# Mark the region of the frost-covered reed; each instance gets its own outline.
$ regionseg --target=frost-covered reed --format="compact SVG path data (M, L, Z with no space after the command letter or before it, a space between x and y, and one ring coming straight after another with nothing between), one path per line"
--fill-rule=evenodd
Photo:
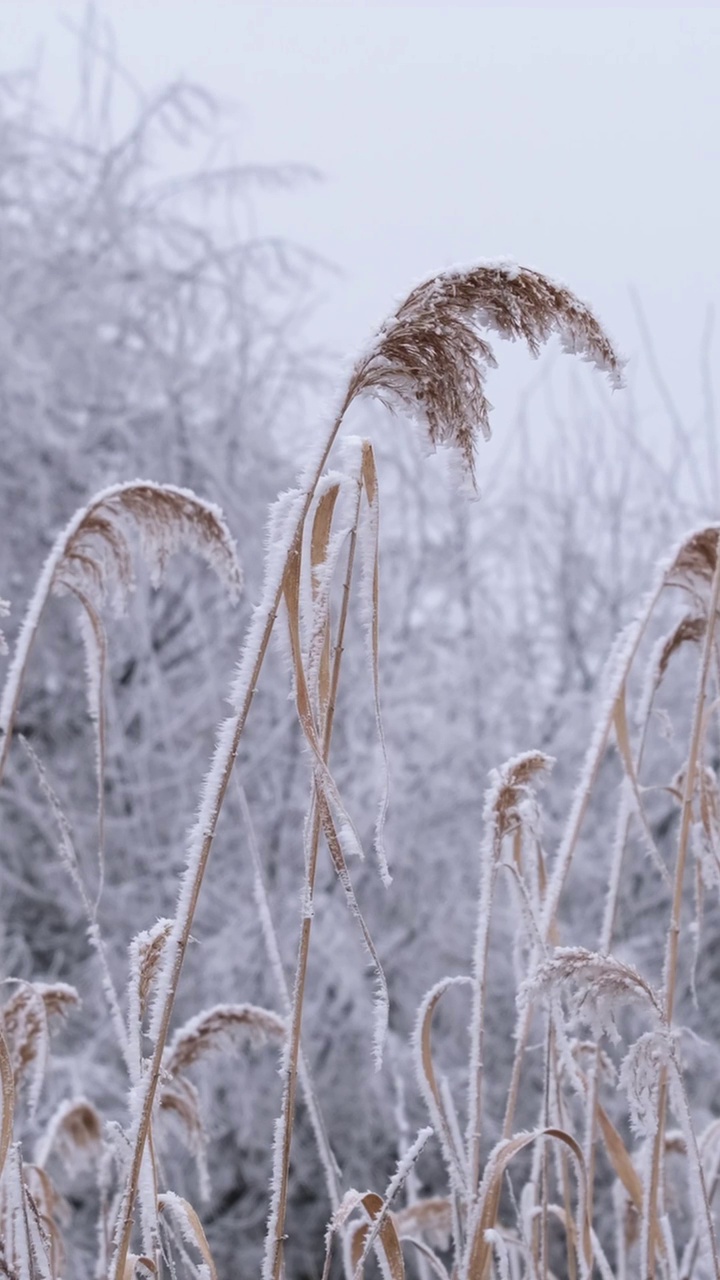
M305 1098L326 1181L328 1208L324 1276L342 1265L347 1280L359 1280L373 1255L388 1280L402 1280L407 1266L444 1280L570 1277L719 1277L714 1198L720 1178L717 1124L702 1128L683 1074L681 1030L674 1023L681 952L698 941L686 918L686 881L694 858L701 892L720 885L720 791L708 749L720 662L716 622L720 597L719 529L711 524L687 536L658 569L655 583L610 657L596 723L557 849L545 848L540 787L551 785L552 759L532 747L497 767L489 780L480 845L477 926L469 972L438 981L420 1004L414 1043L418 1083L432 1122L409 1143L383 1193L345 1186L302 1044L319 861L328 858L375 974L374 1035L367 1062L381 1067L391 1004L381 950L357 899L352 869L364 855L359 829L372 829L380 882L392 893L391 864L384 847L388 763L380 704L380 483L370 443L352 438L338 444L348 409L362 395L410 412L433 447L450 448L465 479L474 486L477 441L490 433L486 375L496 360L489 338L522 339L534 356L551 336L620 382L621 363L593 313L568 290L537 272L502 262L441 274L414 289L369 343L351 372L337 412L296 488L280 496L269 516L264 586L250 622L187 844L174 915L130 939L125 994L115 990L97 923L96 900L84 885L67 820L33 749L28 746L102 969L108 1012L128 1074L127 1115L113 1123L85 1096L68 1096L39 1136L31 1159L15 1135L19 1107L32 1114L42 1093L52 1023L71 1013L77 994L63 984L23 983L10 988L1 1010L0 1269L19 1280L61 1280L66 1219L51 1177L57 1162L94 1167L100 1204L96 1276L113 1280L143 1276L214 1277L217 1273L198 1209L166 1183L165 1128L175 1123L205 1180L206 1116L192 1071L207 1055L277 1047L282 1084L269 1190L264 1280L286 1276L287 1212L298 1092ZM238 778L246 846L253 864L256 910L281 1012L244 1002L215 1004L173 1031L177 993L220 818L261 671L274 636L284 656L309 771L295 973L289 984L282 965L249 808ZM83 620L90 716L96 733L100 891L103 857L105 609L128 607L138 553L158 583L167 558L184 548L199 552L236 596L242 579L232 537L221 514L188 490L136 481L106 489L78 512L51 549L17 640L0 702L0 776L9 757L30 655L51 593L71 595ZM384 769L373 814L351 814L331 759L354 595L366 640L369 694ZM671 786L681 814L675 856L658 847L646 807L645 751L652 736L655 699L678 654L692 646L700 656L688 743ZM669 899L662 987L612 948L624 863L635 823ZM485 1042L494 955L513 944L501 931L512 920L516 931L514 1049L506 1081L496 1080ZM605 869L606 908L595 945L564 938L563 896L582 843ZM450 990L468 1003L467 1087L459 1097L437 1066L432 1020ZM614 841L594 845L592 803L607 753L615 747L622 774ZM430 1141L438 1142L448 1181L441 1193L422 1197L414 1171ZM680 1222L670 1185L670 1155L681 1153L691 1219ZM661 605L672 595L690 602L667 635L652 640ZM505 1089L504 1115L487 1116L488 1080Z

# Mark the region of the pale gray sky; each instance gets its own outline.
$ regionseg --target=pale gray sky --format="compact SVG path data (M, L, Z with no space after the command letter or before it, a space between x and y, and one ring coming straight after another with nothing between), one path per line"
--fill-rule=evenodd
M558 276L592 303L629 356L640 346L627 293L632 283L642 297L664 366L678 393L696 397L700 337L706 304L720 300L720 10L715 8L575 7L335 3L254 5L213 0L103 0L99 7L113 22L120 58L148 88L182 73L239 104L237 152L246 159L307 161L325 172L324 183L267 199L261 212L264 227L285 231L336 261L346 275L328 285L329 299L320 321L325 336L351 351L410 285L436 268L504 254ZM76 55L60 15L83 18L80 0L0 0L0 63L7 69L42 52L43 82L48 99L66 113L76 91Z

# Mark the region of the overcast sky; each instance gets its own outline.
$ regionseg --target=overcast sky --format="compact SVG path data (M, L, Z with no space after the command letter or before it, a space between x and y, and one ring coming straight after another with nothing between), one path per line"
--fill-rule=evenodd
M103 0L99 7L113 22L120 58L148 89L182 73L239 104L237 151L245 159L306 161L323 171L325 182L267 200L261 212L264 226L285 231L336 261L345 275L328 284L328 300L320 319L323 335L351 351L410 285L436 268L504 254L563 279L594 305L628 356L640 346L629 300L629 285L637 289L650 320L661 360L675 388L695 404L702 327L707 305L720 299L720 11L714 8L434 5L375 5L339 0L323 5L222 3L218 0ZM76 55L62 16L81 20L83 3L0 0L0 57L6 69L41 56L44 92L57 111L68 112L77 92Z

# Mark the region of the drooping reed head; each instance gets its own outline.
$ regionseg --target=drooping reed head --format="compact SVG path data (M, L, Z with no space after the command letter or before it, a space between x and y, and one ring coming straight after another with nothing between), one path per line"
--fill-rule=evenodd
M682 586L694 592L707 590L715 573L720 535L720 526L712 525L693 532L681 545L666 575L666 582L670 585Z
M417 286L380 330L370 348L356 366L350 386L349 400L362 393L374 395L392 408L403 406L420 419L433 446L449 445L456 451L466 475L475 483L475 448L479 431L486 440L490 435L490 404L485 389L487 370L496 366L495 354L484 333L489 330L508 340L524 339L533 357L553 334L558 336L565 351L583 357L608 374L614 386L620 385L622 363L596 317L569 289L532 270L502 262L442 273Z

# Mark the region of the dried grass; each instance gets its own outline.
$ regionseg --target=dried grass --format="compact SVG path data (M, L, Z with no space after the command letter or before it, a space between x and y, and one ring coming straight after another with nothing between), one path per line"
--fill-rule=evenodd
M490 430L485 376L496 360L486 334L524 341L533 356L551 336L619 381L621 362L592 312L569 291L534 271L497 263L438 276L412 290L356 363L339 410L308 477L274 509L263 596L253 618L188 849L175 916L131 941L125 1023L114 991L107 994L129 1071L129 1110L121 1129L108 1128L90 1100L70 1097L47 1123L32 1167L13 1138L24 1089L32 1111L42 1090L50 1022L77 1003L72 988L38 983L19 985L4 1003L0 1025L2 1270L20 1280L59 1280L62 1270L60 1198L50 1175L54 1167L97 1163L103 1197L98 1274L116 1280L142 1275L216 1276L215 1264L196 1208L164 1185L163 1123L174 1119L201 1168L205 1141L200 1090L187 1074L239 1044L281 1044L282 1102L276 1133L264 1269L265 1280L283 1280L297 1085L309 1101L331 1202L323 1275L328 1278L339 1239L345 1276L359 1280L373 1252L385 1280L405 1280L406 1256L442 1280L550 1280L551 1276L699 1280L719 1274L713 1198L720 1179L718 1125L698 1136L682 1070L674 1020L681 947L692 939L683 912L687 866L693 852L707 888L720 884L720 790L707 751L715 691L720 567L717 526L693 532L669 557L635 623L622 636L607 673L606 694L560 844L552 853L543 844L538 786L553 764L541 751L527 751L493 772L487 794L480 857L479 910L472 975L445 978L422 1001L415 1040L416 1071L446 1166L448 1193L397 1204L433 1131L421 1129L383 1194L341 1188L301 1042L319 860L326 852L376 974L374 1058L381 1059L389 1003L380 950L358 906L349 856L364 852L330 761L352 595L360 594L369 656L368 687L384 752L379 700L379 487L372 448L365 442L346 451L339 472L325 471L349 405L363 394L412 410L433 446L449 445L474 483L477 440ZM219 818L270 639L283 634L298 721L310 761L302 904L294 982L288 995L254 849L256 900L285 1016L245 1003L216 1005L170 1034L178 987ZM102 755L103 675L107 645L103 611L128 601L137 536L154 578L181 546L198 549L236 595L241 574L230 535L220 514L186 491L137 482L106 491L78 513L52 549L19 638L0 706L3 739L0 772L7 758L28 658L50 592L71 594L85 615L91 699ZM654 847L642 779L653 701L680 649L699 653L697 684L685 757L673 787L681 808L677 852L669 870ZM625 778L608 876L608 903L597 947L562 945L562 898L604 759L614 741ZM623 864L632 817L637 817L671 897L662 988L611 948ZM490 1146L483 1086L494 1065L483 1060L493 949L510 945L497 931L497 885L506 880L523 945L517 950L517 1026L504 1115L493 1118L502 1141ZM471 987L467 1100L459 1105L435 1064L431 1023L439 1001L455 984ZM658 606L679 589L693 600L639 674L637 667ZM543 1087L532 1129L517 1131L516 1113L533 1060L532 1029L543 1052ZM667 1195L675 1161L680 1165L694 1213L684 1242ZM596 1159L601 1146L615 1187L616 1239L605 1237ZM386 790L378 799L375 842L380 878L391 883L382 840ZM66 822L48 784L43 789L61 829L68 866L79 876ZM629 708L637 675L643 675L638 728ZM91 926L95 924L90 896L80 892Z
M491 406L485 391L487 372L498 363L485 335L488 330L509 341L523 340L534 357L554 334L566 352L579 355L607 373L613 385L620 385L622 365L608 337L592 313L570 290L537 272L508 263L489 263L432 277L415 288L382 327L370 349L357 366L350 385L354 393L372 394L391 406L406 408L423 423L432 445L451 445L474 484L478 433L489 439Z

